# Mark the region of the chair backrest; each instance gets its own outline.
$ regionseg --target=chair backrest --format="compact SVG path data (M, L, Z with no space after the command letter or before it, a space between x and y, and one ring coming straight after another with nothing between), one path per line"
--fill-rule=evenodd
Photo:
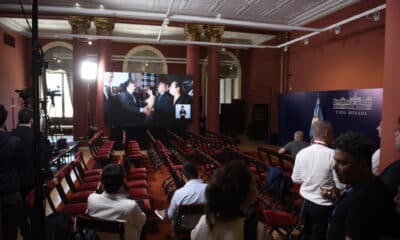
M125 240L124 235L125 231L124 222L113 221L105 220L93 217L86 215L78 215L76 218L76 226L81 237L81 239L85 239L85 234L83 230L84 229L89 229L93 230L98 233L100 232L107 233L112 233L119 234L119 239L121 240Z
M180 205L178 208L176 215L174 219L174 228L175 232L185 232L189 231L189 232L195 227L198 222L200 218L205 212L205 205L203 204L192 204L188 205Z

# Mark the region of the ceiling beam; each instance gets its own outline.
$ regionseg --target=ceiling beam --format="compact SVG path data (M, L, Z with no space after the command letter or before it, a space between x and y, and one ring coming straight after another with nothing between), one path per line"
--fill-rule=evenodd
M197 16L182 15L176 14L172 14L168 16L170 22L191 23L197 23L221 25L242 27L246 28L265 29L279 31L298 31L317 32L321 30L317 28L313 28L289 25L270 23L238 20L230 19L216 18ZM39 10L39 14L53 14L76 15L82 15L97 16L119 18L131 19L154 20L162 21L167 17L165 13L146 12L134 11L120 10L102 9L102 10L90 8L62 7L54 6L40 6ZM16 4L0 4L0 8L7 12L20 12L20 5ZM31 12L31 5L24 5L25 12Z

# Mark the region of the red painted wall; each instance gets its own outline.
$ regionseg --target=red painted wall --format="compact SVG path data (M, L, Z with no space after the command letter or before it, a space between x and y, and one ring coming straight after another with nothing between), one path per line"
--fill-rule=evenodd
M341 32L338 36L332 31L325 32L309 39L309 45L304 45L302 41L289 47L289 72L290 76L289 83L292 91L296 92L301 91L330 90L345 89L378 88L382 87L383 76L385 31L384 24L385 19L383 11L381 17L377 23L372 20L372 16L368 18L364 17L351 23L346 24L341 27ZM309 26L316 27L324 27L376 6L385 1L361 1L361 2L313 23Z
M30 40L26 38L0 28L0 39L1 37L0 46L0 104L4 105L8 112L8 118L6 122L6 126L8 130L11 130L13 126L12 119L13 111L15 118L15 125L18 121L17 114L20 109L18 102L19 98L18 94L14 92L17 89L22 89L27 86L27 82L30 77L26 72L27 58L25 48L26 42ZM3 33L7 33L15 38L15 49L3 43ZM14 98L15 108L13 107L12 102L12 98Z
M277 97L279 93L280 85L280 50L272 49L253 49L243 53L243 57L239 57L242 65L242 72L243 97L246 102L246 117L245 124L246 128L252 119L253 104L269 104L271 107L271 122L272 132L276 133L277 123ZM269 93L272 92L271 103L269 102L270 98Z
M400 71L399 65L400 59L400 49L399 45L400 39L400 30L399 26L400 18L400 1L396 0L388 0L387 3L386 31L385 52L385 62L383 87L384 91L382 117L381 148L381 153L380 170L383 170L389 164L397 159L400 159L400 151L395 149L395 142L394 131L400 127L400 120L399 95L400 83L399 79Z

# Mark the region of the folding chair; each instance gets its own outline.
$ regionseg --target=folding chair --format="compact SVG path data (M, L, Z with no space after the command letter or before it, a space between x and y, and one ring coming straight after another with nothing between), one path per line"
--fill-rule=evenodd
M93 217L86 215L78 215L76 218L76 226L81 239L86 239L86 234L89 232L86 230L93 230L97 233L101 232L104 233L111 233L118 234L120 240L124 240L125 239L124 235L125 231L124 222L114 221L105 220Z

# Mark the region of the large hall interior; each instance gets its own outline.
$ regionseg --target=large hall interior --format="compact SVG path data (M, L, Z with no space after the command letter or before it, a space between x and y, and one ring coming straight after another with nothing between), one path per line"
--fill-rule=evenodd
M212 189L225 170L239 162L251 174L251 186L257 191L254 221L263 224L254 238L243 237L247 230L240 228L228 239L307 239L308 221L303 210L309 197L304 189L308 180L297 180L298 165L304 148L320 145L330 149L330 169L336 181L337 173L340 184L346 184L335 190L345 192L353 186L341 179L337 149L342 150L338 139L350 132L362 134L362 142L367 139L371 152L372 178L393 185L399 181L400 172L397 160L400 159L400 109L397 95L400 89L400 0L0 0L0 239L13 236L14 227L18 229L16 239L223 239L210 229L209 236L199 227L204 213L203 223L209 226L212 203L188 204L180 203L173 217L160 210L167 209L175 201L177 191L192 181L186 168L195 166L197 179L207 184L205 199L212 199ZM124 219L90 216L91 195L109 196L103 169L111 165L123 168L122 193L140 207L145 220L137 232ZM22 198L24 218L28 222L15 225L16 218L7 205L10 186L15 184L22 188L15 190ZM20 126L30 127L30 141L22 139L23 150L16 150L14 157L8 145ZM248 219L244 209L238 209L238 219ZM324 138L320 139L316 130L319 127L325 132ZM389 200L395 217L396 200ZM325 191L323 182L313 191ZM11 176L23 175L17 184ZM112 238L103 237L104 231L115 235ZM63 235L64 238L50 238L48 234ZM296 150L288 149L300 141L305 145L296 145ZM215 215L215 223L225 209ZM22 120L27 113L29 116L27 123ZM232 195L241 200L240 192ZM335 206L340 200L325 205ZM400 210L400 195L396 198ZM355 170L358 177L363 170Z

